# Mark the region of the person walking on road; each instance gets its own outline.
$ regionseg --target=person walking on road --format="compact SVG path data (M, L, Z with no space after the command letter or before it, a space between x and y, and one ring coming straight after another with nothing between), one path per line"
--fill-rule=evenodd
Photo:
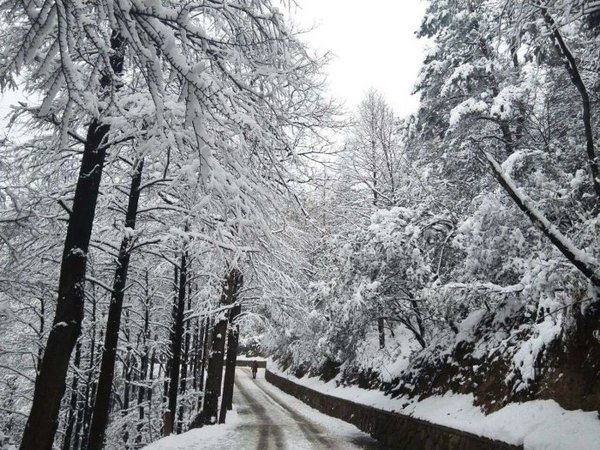
M252 378L255 379L256 379L258 368L258 362L255 360L253 360L250 364L252 374Z

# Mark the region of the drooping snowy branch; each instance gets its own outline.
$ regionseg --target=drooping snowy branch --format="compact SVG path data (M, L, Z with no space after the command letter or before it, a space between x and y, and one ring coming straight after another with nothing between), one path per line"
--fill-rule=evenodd
M583 250L579 249L569 238L560 232L544 215L540 210L536 208L531 199L520 191L509 176L503 171L501 167L489 152L483 152L495 177L503 188L515 203L527 216L533 223L537 227L547 236L554 245L595 287L600 288L600 275L598 271L599 264L597 260Z

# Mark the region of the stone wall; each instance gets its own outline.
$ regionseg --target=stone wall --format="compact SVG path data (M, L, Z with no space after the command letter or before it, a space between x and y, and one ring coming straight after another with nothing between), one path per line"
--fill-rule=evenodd
M285 392L297 398L323 413L341 419L354 425L387 446L394 449L425 450L514 450L523 448L446 427L408 416L390 412L327 395L295 383L266 370L265 375L266 380Z

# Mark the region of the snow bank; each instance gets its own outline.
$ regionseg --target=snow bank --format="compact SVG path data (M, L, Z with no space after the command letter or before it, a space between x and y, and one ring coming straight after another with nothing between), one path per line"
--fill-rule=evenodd
M145 447L144 450L200 450L204 449L209 450L216 448L231 449L239 447L239 434L237 429L242 423L239 416L235 410L235 404L234 409L227 413L227 422L224 424L213 425L191 430L181 434L168 436L152 443Z
M510 404L496 412L486 416L481 409L473 404L475 398L471 395L455 394L448 393L442 396L432 396L420 401L403 397L391 398L380 391L365 390L355 386L349 387L336 386L335 380L325 383L314 377L297 378L278 369L277 364L271 360L268 365L270 371L297 383L328 395L425 420L430 422L516 445L523 445L525 450L587 450L600 448L600 421L596 412L572 411L565 410L553 400L538 400L517 404Z

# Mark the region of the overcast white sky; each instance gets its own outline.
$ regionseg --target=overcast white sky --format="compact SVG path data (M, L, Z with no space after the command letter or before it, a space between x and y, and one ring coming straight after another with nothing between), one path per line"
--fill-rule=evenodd
M348 110L354 109L362 99L369 88L373 87L381 91L398 116L404 116L416 110L417 98L410 95L422 62L424 43L416 39L415 32L420 24L426 5L424 0L296 0L299 8L294 8L296 22L306 29L315 28L304 35L304 40L319 53L331 51L335 57L327 69L331 93L344 102ZM8 110L8 106L16 97L12 92L0 97L0 115L4 116Z
M298 7L296 14L296 22L307 28L313 26L317 27L305 35L304 40L319 52L331 51L335 57L328 69L330 88L334 96L344 101L348 109L354 109L371 86L381 91L398 116L404 116L416 110L418 98L410 94L414 85L423 57L424 43L416 38L415 33L419 26L425 10L426 2L418 0L297 0Z

